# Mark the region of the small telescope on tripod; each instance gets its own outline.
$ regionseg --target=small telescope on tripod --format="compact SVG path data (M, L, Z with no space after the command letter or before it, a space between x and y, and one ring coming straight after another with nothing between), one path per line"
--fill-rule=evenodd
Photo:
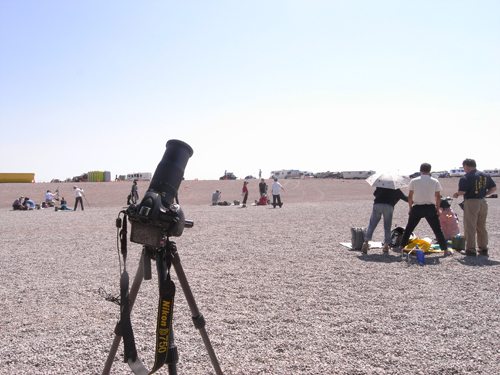
M175 285L170 276L170 269L173 265L191 312L194 325L199 331L216 373L222 375L221 369L205 328L205 319L199 311L182 267L176 245L170 238L181 236L184 229L194 226L193 221L186 219L177 199L177 192L182 181L186 164L194 152L189 145L179 140L168 140L163 157L156 169L147 192L141 202L137 205L132 204L125 210L120 212L116 225L120 230L120 247L125 267L120 278L120 319L115 328L115 337L102 374L108 375L122 338L124 342L124 359L136 375L146 375L154 373L164 365L168 365L170 375L176 374L176 365L178 361L177 347L174 342L173 326L172 321L175 291ZM152 278L151 267L152 259L156 262L159 290L159 297L156 336L155 362L151 371L146 369L138 357L130 316L141 282ZM131 224L130 241L143 245L141 259L132 285L129 291L129 278L126 266L127 252L127 217Z

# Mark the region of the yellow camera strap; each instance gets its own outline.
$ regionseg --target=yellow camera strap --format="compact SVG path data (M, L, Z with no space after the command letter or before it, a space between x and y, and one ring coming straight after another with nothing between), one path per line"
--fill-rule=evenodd
M121 308L120 327L124 343L124 358L135 375L145 375L152 374L161 368L168 361L168 350L170 345L175 289L175 284L171 281L169 277L161 283L160 288L157 320L155 362L152 370L148 371L137 356L134 337L130 317L130 305L128 295L128 275L125 270L122 275L120 283L121 289Z

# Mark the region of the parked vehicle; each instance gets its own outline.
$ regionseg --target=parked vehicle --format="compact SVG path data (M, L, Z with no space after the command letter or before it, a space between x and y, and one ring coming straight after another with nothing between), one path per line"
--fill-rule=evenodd
M218 179L223 180L235 180L238 178L233 174L235 173L229 172L225 172L225 174L221 177Z
M415 178L421 176L421 173L420 172L416 172L414 173L410 175L409 174L409 178Z
M88 180L88 173L84 173L78 176L73 177L72 180L74 182L87 182Z
M369 171L342 171L342 177L345 179L365 179L376 173L375 171L371 170Z
M460 177L466 174L463 168L454 168L456 169L451 169L449 173L450 175L450 177Z
M484 170L484 172L489 174L492 177L500 177L500 169L487 169L489 170Z
M244 178L246 179L256 179L256 177L251 176L253 175L249 175Z
M152 173L148 172L134 172L136 173L127 174L126 179L128 181L140 180L141 181L150 181L152 177Z

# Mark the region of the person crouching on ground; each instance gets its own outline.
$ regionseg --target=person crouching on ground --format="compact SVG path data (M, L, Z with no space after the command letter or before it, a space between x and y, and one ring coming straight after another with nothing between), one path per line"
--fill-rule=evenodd
M14 201L13 205L12 203L13 210L26 210L26 209L23 204L24 200L24 197L20 196L22 197L20 197Z
M218 205L221 200L221 191L217 189L213 194L212 197L212 205Z
M73 186L75 196L75 200L74 211L76 211L78 206L78 203L80 203L82 211L84 210L82 197L84 190L77 187L78 186Z
M389 245L391 241L391 231L394 206L401 200L408 202L408 197L399 189L393 189L377 187L373 194L375 197L372 212L367 230L365 236L365 241L362 247L362 252L366 254L370 248L369 241L371 241L373 233L383 215L384 221L384 238L383 253L389 253Z
M422 218L425 218L433 231L440 246L440 249L444 251L444 256L451 255L447 248L447 242L443 233L439 219L442 187L438 180L430 176L431 169L431 165L427 163L423 163L420 168L421 176L411 180L409 186L408 202L409 206L409 219L402 238L400 249L401 251L408 243L410 236Z
M23 204L26 210L34 210L36 206L34 202L27 197L26 197Z
M448 200L446 199L441 199L440 206L440 213L439 217L442 230L444 235L447 240L451 239L459 234L460 234L460 228L458 222L458 218L452 208Z

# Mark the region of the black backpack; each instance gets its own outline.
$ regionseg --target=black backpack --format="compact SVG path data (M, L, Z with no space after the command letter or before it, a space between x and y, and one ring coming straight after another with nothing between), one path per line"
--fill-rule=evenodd
M351 246L352 250L361 250L364 240L367 228L355 227L351 229Z
M400 227L397 227L391 231L391 241L389 245L391 248L395 248L400 246L401 245L401 241L404 233L404 228Z

